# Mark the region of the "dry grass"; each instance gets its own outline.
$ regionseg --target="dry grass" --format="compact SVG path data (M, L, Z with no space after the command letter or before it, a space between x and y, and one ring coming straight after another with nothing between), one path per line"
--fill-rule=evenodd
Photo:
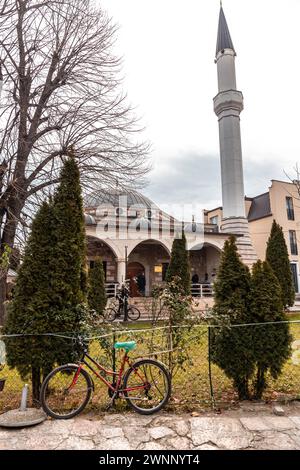
M204 410L211 407L211 402L208 357L208 342L207 327L203 325L198 327L196 340L191 340L195 335L195 330L186 331L186 343L189 348L190 361L186 362L184 370L178 370L174 377L172 385L172 397L168 409L179 411ZM276 381L269 378L269 386L264 397L267 400L281 399L286 400L300 396L300 365L294 365L291 359L285 364L282 374ZM156 351L165 350L165 338L161 330L157 330L153 336L151 329L143 331L148 325L138 325L134 332L121 332L115 336L117 340L135 339L139 346L132 356L141 357L149 353L149 345L152 340ZM19 406L21 391L23 382L15 369L11 370L6 366L0 373L0 378L7 378L4 390L0 395L0 412ZM237 401L237 397L231 382L218 367L212 364L212 380L214 395L217 406L231 405ZM104 410L108 400L107 388L96 379L95 384L95 392L88 408L100 411ZM98 341L94 340L90 348L92 356L96 357L101 363L105 359L103 351L100 346ZM300 340L300 323L291 325L291 330L294 340ZM158 354L157 358L167 364L168 354ZM117 405L118 410L124 410L126 406L121 400ZM294 315L289 318L294 321L300 319L300 315ZM109 365L107 358L105 365ZM117 361L120 359L117 353Z

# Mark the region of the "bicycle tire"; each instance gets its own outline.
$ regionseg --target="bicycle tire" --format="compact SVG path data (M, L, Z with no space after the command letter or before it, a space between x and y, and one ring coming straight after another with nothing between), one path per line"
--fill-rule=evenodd
M88 372L83 369L82 368L80 372L86 381L87 387L86 395L81 405L77 409L70 413L61 415L57 413L48 406L47 399L47 388L50 381L54 376L60 372L68 371L76 373L79 366L75 364L66 364L56 368L51 372L48 375L43 382L41 388L40 397L40 401L43 409L47 415L53 418L58 419L70 419L76 416L82 412L87 405L91 397L92 392L93 388L93 382Z
M118 312L113 308L112 307L108 309L107 309L105 313L105 317L108 322L113 322L117 317Z
M136 370L143 365L147 364L151 364L157 367L162 373L164 377L167 387L165 395L161 401L158 405L152 408L143 408L137 405L137 400L131 399L128 393L131 393L124 391L124 396L125 398L133 409L140 414L146 415L150 415L156 413L166 405L170 397L171 393L171 378L169 372L165 366L161 362L151 359L142 359L134 363L126 372L124 376L123 388L126 389L128 384L128 382L132 373L136 376Z
M137 307L133 306L129 306L128 309L128 318L133 321L137 321L140 318L141 314L140 310Z

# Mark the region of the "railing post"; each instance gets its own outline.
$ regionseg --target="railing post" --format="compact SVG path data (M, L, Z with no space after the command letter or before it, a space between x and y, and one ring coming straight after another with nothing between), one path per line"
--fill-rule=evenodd
M213 387L212 379L211 362L211 328L212 327L208 326L208 366L209 376L210 390L210 394L212 406L213 409L215 409L215 401Z

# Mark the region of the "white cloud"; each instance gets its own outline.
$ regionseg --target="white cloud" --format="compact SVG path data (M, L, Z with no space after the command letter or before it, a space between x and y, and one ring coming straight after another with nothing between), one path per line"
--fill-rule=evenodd
M219 0L99 0L102 5L120 26L116 51L124 57L124 87L146 126L145 137L153 142L154 171L149 179L156 188L155 193L162 196L166 185L169 197L175 200L182 197L184 202L189 202L198 193L203 193L201 188L206 185L205 174L201 169L201 160L205 168L208 155L217 155L219 150L217 119L213 111L212 99L217 92L217 74L214 59L219 9ZM223 6L237 54L236 62L238 87L244 94L245 109L241 116L246 192L252 195L267 190L271 178L284 178L283 168L289 172L300 158L298 111L300 103L300 95L298 91L300 70L299 53L299 36L300 0L253 0L249 2L238 0L225 0ZM206 191L207 199L203 203L207 206L212 202L220 202L219 177L212 180ZM181 179L176 177L177 185L173 189L168 182L164 182L163 176L173 172L174 162L180 158ZM192 174L191 184L186 192L186 180ZM185 160L186 155L195 156ZM152 193L151 184L147 192Z

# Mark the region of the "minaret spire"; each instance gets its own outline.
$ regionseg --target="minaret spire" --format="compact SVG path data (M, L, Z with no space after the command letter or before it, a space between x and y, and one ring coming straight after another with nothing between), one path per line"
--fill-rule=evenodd
M223 217L221 229L225 232L238 234L243 236L237 239L237 246L242 257L247 264L251 265L256 258L251 242L249 234L249 227L245 212L243 167L240 124L240 114L243 109L243 96L241 92L237 90L235 66L235 59L236 55L226 19L223 9L221 4L220 8L217 43L216 54L216 60L218 75L218 93L214 100L214 109L219 121L220 155L221 163L222 194L223 206Z
M221 50L230 49L234 51L235 53L235 51L231 37L226 19L222 5L222 2L220 2L220 8L219 19L218 32L217 41L216 52L216 56Z

